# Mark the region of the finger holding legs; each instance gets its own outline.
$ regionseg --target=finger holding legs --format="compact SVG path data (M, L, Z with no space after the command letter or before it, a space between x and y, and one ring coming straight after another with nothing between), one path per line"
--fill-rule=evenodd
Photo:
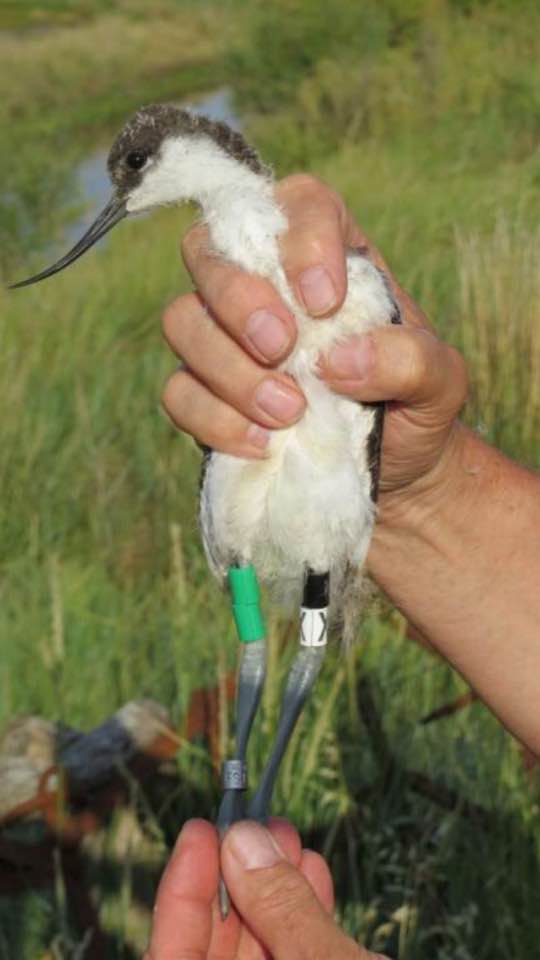
M290 862L299 867L302 857L302 848L301 839L298 831L289 821L284 818L276 817L269 817L268 828L277 844L283 851Z
M232 907L226 920L222 918L218 895L212 903L212 929L206 960L238 960L240 945L243 933L243 924L236 911Z
M144 960L180 960L184 958L206 960L211 934L212 915L211 908L217 887L218 867L218 848L215 830L210 824L200 820L193 820L185 824L160 883L154 913L152 935Z
M308 956L322 956L338 960L368 960L371 955L346 937L333 922L319 902L307 879L288 861L267 830L259 824L246 821L235 825L226 836L222 850L222 865L227 883L243 921L249 925L275 960L300 960Z
M320 855L310 850L301 850L297 856L291 857L289 850L288 857L291 862L306 879L321 905L329 914L333 913L334 903L333 881L327 864ZM240 947L237 960L266 960L271 956L256 937L244 925L240 940ZM273 817L270 821L269 828L274 838L286 853L283 843L279 843L279 836L275 829L275 821ZM286 821L282 821L290 830L296 832Z
M297 830L285 819L272 817L269 821L268 830L288 861L299 869L302 861L302 852L301 841ZM237 960L266 960L271 956L257 938L246 925L243 925L239 942Z
M328 913L332 913L335 905L334 888L332 877L328 865L322 856L314 851L305 848L302 852L299 868L301 872L306 878L321 904Z

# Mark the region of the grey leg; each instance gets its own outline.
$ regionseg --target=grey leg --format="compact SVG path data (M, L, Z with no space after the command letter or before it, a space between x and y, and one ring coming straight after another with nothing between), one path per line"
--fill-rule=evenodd
M327 612L329 600L329 574L318 574L308 571L305 584L303 602L301 610L300 639L301 648L296 657L289 672L283 700L278 730L273 750L264 772L259 786L248 807L248 817L264 823L269 817L272 795L280 765L298 719L318 676L325 655L327 638Z
M258 603L258 589L253 568L242 572L247 575L247 580L242 576L240 586L232 582L233 607L240 638L243 642L242 654L238 677L236 703L236 751L233 758L226 760L223 765L223 795L217 818L217 826L221 840L230 826L245 816L245 791L247 787L247 773L246 754L249 737L263 689L266 671L266 645L262 620ZM227 890L221 877L219 891L221 915L224 920L229 913L230 903ZM236 566L235 573L239 575L242 569Z
M236 702L236 751L233 758L225 761L223 768L223 782L224 792L217 819L217 824L221 837L234 822L243 818L245 814L244 794L247 787L246 754L249 737L262 693L266 671L266 645L264 640L244 645L239 672Z

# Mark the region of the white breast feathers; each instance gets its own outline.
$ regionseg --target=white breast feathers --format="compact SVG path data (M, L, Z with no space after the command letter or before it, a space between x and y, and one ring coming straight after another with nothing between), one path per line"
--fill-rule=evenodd
M372 466L369 462L369 439L375 426L376 409L335 395L317 376L318 361L335 343L391 322L397 311L384 277L366 258L352 253L348 258L348 293L344 307L329 320L314 320L304 315L290 293L280 267L273 279L297 318L299 335L295 349L281 368L295 377L307 398L307 410L299 423L273 434L267 460L249 461L214 452L209 460L201 492L201 525L209 562L218 576L223 577L229 565L237 560L255 564L260 580L269 584L284 603L297 598L307 566L318 572L331 571L334 604L348 569L362 567L369 545L375 513L372 491Z

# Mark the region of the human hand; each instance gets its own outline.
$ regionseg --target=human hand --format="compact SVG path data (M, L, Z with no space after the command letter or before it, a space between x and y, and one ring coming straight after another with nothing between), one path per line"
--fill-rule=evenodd
M385 327L338 347L321 369L321 375L335 392L363 401L389 400L384 432L381 477L381 518L387 516L394 506L407 510L409 501L446 482L446 463L452 458L457 440L456 417L466 394L465 363L457 352L437 338L422 312L391 275L381 256L355 223L339 195L313 177L300 174L283 179L276 188L278 198L287 215L290 227L281 241L282 262L290 284L302 305L316 318L334 313L346 296L346 248L363 248L388 277L401 310L403 326ZM207 228L198 224L186 234L183 244L184 257L198 291L175 299L163 316L164 337L187 366L170 377L163 396L164 407L174 422L201 442L228 453L251 457L263 457L270 430L290 425L303 414L305 399L292 379L276 369L292 349L297 335L294 318L270 282L217 259L209 250Z
M331 915L333 907L333 884L327 867L320 855L308 850L302 850L298 833L285 821L273 820L269 830L248 821L233 826L226 836L221 849L221 868L235 907L225 922L220 919L217 892L219 869L219 846L215 829L206 821L194 820L185 824L159 886L150 944L143 960L273 960L317 960L377 960L378 956L357 945L334 924Z

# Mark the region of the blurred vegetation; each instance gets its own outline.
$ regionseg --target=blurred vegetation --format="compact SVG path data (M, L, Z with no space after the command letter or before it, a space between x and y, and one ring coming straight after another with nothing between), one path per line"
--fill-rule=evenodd
M0 5L0 129L7 147L0 158L2 272L9 277L24 276L49 259L81 198L75 194L75 165L108 139L132 108L151 99L177 99L227 83L232 87L246 129L280 174L302 166L320 175L340 190L405 285L417 296L443 334L464 350L472 376L467 418L490 439L532 466L540 465L539 187L540 183L540 10L537 3L424 0L321 4L304 0L243 3L204 0L29 2ZM0 491L0 720L23 710L89 728L127 699L150 695L166 704L181 725L192 689L221 681L233 666L236 648L227 605L207 573L194 520L199 455L191 441L175 433L158 411L160 386L175 364L159 339L160 308L189 284L177 255L177 238L191 218L190 212L164 211L145 221L122 224L107 244L52 281L19 293L0 292ZM362 644L345 659L332 651L316 695L286 760L275 809L287 812L332 862L341 919L352 933L400 960L524 960L536 954L540 931L538 909L538 782L525 776L518 749L479 703L449 720L422 727L420 717L465 690L460 677L408 639L401 618L378 601L364 624ZM34 892L15 915L9 900L0 910L0 955L35 960L69 924L58 897ZM181 820L192 814L211 815L218 794L206 760L187 748L178 755L179 789L153 826L170 843ZM254 778L275 727L280 685L293 646L279 652L288 626L272 621L272 669L252 753ZM117 930L119 958L126 943L140 951L144 938L111 905L117 902L97 874L98 897L105 922ZM461 798L449 811L416 793L406 777L412 769L434 779ZM383 726L375 730L365 719L366 678ZM482 804L490 816L487 828L462 814L464 804Z
M230 20L219 10L191 5L183 16L178 11L185 5L172 2L155 3L151 21L144 13L144 5L136 0L128 0L124 3L80 4L67 2L38 8L47 17L40 28L0 32L0 134L9 147L0 157L0 179L3 185L0 224L0 245L3 268L8 269L24 253L37 252L59 236L69 210L78 202L71 174L78 161L99 144L111 138L126 117L144 101L178 99L218 86L225 80L222 57L230 30ZM55 24L60 11L77 13L74 22ZM24 23L32 22L33 4L29 3L17 8L21 17L26 5L28 16ZM84 10L93 11L95 16L81 19ZM102 7L107 10L100 16L96 15Z

